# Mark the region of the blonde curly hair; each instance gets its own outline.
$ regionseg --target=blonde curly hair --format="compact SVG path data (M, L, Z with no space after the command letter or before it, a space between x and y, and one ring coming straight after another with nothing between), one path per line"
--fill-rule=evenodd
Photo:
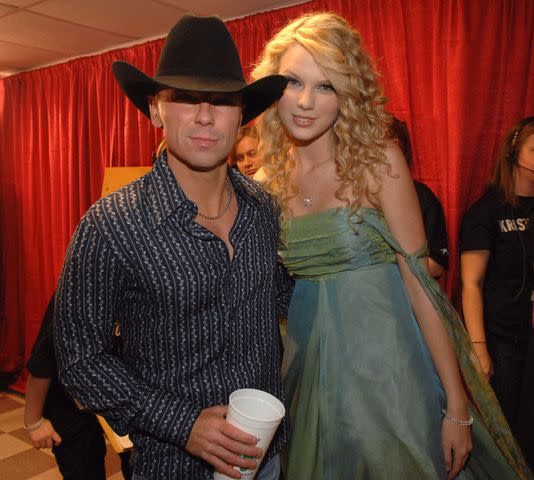
M371 189L366 178L367 173L372 175L373 183L380 187L382 174L391 170L384 151L388 137L389 114L384 111L386 99L379 86L375 69L372 60L362 48L359 32L352 28L345 19L334 13L317 13L305 15L287 24L269 41L252 73L255 80L270 74L277 74L282 57L290 46L298 43L311 54L321 70L334 87L338 99L339 115L333 128L336 148L335 155L337 173L341 181L335 197L345 201L354 215L357 211L364 197L368 197L378 207L376 200L377 189ZM287 202L297 193L295 186L290 185L289 176L295 164L291 154L291 142L277 113L277 103L262 114L256 122L260 135L260 149L266 176L264 183L265 188L273 193L280 205L282 225L292 216Z

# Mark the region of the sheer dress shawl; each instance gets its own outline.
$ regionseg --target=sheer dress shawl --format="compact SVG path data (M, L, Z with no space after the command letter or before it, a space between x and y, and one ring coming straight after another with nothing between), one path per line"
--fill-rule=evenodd
M428 273L420 259L425 256L427 251L426 246L414 253L409 254L404 251L389 229L383 217L378 211L371 209L362 209L364 220L376 229L393 250L405 258L410 270L420 283L439 315L453 344L458 360L461 372L469 393L472 403L478 414L478 420L483 422L492 437L503 455L521 479L530 479L534 478L528 467L504 417L494 393L482 370L472 344L463 323L458 314L439 285Z

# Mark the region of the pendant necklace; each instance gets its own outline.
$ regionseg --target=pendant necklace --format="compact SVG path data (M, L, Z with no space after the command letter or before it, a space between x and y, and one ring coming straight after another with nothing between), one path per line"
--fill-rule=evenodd
M219 214L214 216L209 216L204 214L197 210L197 215L203 219L212 221L221 218L227 211L230 205L232 197L232 191L228 177L226 177L225 182L225 186L227 193L227 200L225 205Z
M303 201L304 207L308 208L312 207L313 203L312 197L304 196Z

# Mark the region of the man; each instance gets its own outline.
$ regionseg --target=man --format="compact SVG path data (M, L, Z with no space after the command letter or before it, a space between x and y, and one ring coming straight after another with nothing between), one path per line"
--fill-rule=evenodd
M278 226L272 199L254 183L226 166L226 157L234 143L239 125L247 123L281 96L287 81L277 74L246 86L235 44L221 19L184 16L169 33L161 54L156 76L151 78L127 63L115 62L113 71L127 97L157 126L165 130L167 146L150 173L92 206L80 223L69 246L58 291L57 344L61 380L85 406L103 415L119 434L129 433L135 446L132 458L135 479L212 479L214 469L233 478L242 478L233 467L254 468L261 453L256 438L228 424L224 419L229 393L242 387L257 388L283 398L279 375L280 345L275 304L287 305L290 287L277 262ZM258 479L277 479L280 472L277 454L288 438L286 422L282 423L264 459ZM123 338L122 360L112 355L112 332L117 321Z

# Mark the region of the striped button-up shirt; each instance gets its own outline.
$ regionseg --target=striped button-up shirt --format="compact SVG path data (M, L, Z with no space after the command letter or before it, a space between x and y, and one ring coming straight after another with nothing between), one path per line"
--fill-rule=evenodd
M278 224L272 199L252 181L233 170L228 170L238 200L238 214L229 236L235 252L231 259L224 241L194 221L198 207L184 195L174 177L163 153L150 173L93 205L81 221L70 243L58 288L56 316L56 338L60 379L84 406L103 415L119 434L129 433L135 445L133 459L136 473L150 479L211 479L214 471L208 464L188 454L185 449L191 429L201 410L217 404L227 404L230 392L240 388L255 388L267 391L284 400L279 373L281 355L277 317L287 305L290 295L290 282L277 262ZM288 438L287 424L283 421L266 456L266 461L280 450ZM123 342L122 359L113 354L112 335L116 321L120 326Z

